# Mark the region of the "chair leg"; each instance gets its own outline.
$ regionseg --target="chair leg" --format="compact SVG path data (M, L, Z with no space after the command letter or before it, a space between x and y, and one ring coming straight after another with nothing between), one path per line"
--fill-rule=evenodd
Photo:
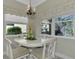
M43 56L42 59L45 59L45 54L46 44L44 44L43 52Z
M53 58L55 58L55 54L56 48L56 42L57 38L54 42L53 53L52 54Z

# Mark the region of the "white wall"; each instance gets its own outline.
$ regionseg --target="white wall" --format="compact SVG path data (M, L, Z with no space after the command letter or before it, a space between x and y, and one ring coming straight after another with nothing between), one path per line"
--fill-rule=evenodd
M74 59L75 59L75 40L71 39L58 39L57 41L56 52L60 52L60 53L73 58Z
M7 23L18 23L27 24L28 22L28 18L26 17L18 16L9 14L5 14L4 17L4 21Z

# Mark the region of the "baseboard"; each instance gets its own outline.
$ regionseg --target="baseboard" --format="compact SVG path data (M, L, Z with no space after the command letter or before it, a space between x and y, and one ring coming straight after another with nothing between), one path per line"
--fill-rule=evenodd
M58 56L64 59L73 59L73 58L61 53L56 52L56 54L55 52L56 56Z

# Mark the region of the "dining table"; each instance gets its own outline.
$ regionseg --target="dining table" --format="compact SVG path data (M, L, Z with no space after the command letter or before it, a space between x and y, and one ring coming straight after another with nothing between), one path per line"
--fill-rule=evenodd
M48 38L41 38L34 40L29 40L25 38L20 38L14 39L15 42L19 44L19 46L24 47L22 48L27 48L29 51L30 52L25 55L25 59L38 59L32 52L33 49L38 48L43 48L41 47L45 48L45 44L51 41L51 39L50 38L54 39L52 37ZM56 44L56 40L55 38L54 45L54 50L53 57L55 54L55 50ZM20 58L18 59L22 59L24 58ZM44 51L45 50L41 51L44 52Z
M32 50L36 48L40 48L44 46L42 45L45 43L43 43L45 39L41 39L33 40L28 40L24 38L17 38L19 39L14 39L15 42L19 44L19 46L24 47L22 48L27 48L29 51L30 52L26 54L25 59L38 59L32 52ZM20 59L21 59L21 58L20 57Z

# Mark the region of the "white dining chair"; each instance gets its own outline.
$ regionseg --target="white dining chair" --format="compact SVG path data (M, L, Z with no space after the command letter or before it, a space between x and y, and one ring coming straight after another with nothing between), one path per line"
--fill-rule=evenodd
M8 39L3 39L3 59L13 59L13 54L11 44L12 42Z
M54 38L48 38L48 39L44 41L43 46L44 44L43 51L42 59L55 59L55 53L56 43L56 39Z
M24 58L23 56L22 58L18 58L18 56L20 57L20 56L22 56L23 52L27 51L24 49L23 48L16 46L15 50L13 46L15 46L16 44L14 44L15 42L7 38L6 39L3 39L3 59L21 59ZM20 53L19 55L16 54ZM22 53L22 54L21 53ZM21 54L21 55L20 54Z

